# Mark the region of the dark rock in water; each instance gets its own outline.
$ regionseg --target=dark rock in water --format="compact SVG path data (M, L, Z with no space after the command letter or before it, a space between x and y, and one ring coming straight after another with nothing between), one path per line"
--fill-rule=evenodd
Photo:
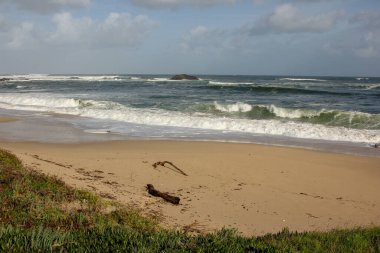
M170 80L199 80L199 78L198 77L185 74L179 74L181 75L176 75L170 78Z
M10 78L0 78L0 82L3 82L13 80Z

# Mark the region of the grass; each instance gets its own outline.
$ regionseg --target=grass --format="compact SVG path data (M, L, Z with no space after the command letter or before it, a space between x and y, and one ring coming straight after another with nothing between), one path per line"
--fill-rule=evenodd
M66 185L59 179L47 176L24 167L18 158L6 151L0 149L0 252L361 252L365 253L380 252L380 227L339 230L327 232L292 233L285 229L277 234L270 234L260 237L242 237L234 230L223 229L213 234L201 235L192 235L182 232L163 229L152 219L141 216L136 210L125 208L114 202L108 202L91 193L75 189Z
M28 229L37 227L48 228L60 231L68 231L82 229L102 228L112 226L119 226L128 227L139 230L156 230L158 227L156 222L151 219L145 218L140 215L134 210L127 210L114 202L108 202L93 194L82 190L78 190L68 186L62 181L56 178L47 176L35 171L25 168L17 157L5 151L0 150L0 199L2 204L0 206L0 225L11 225L19 228Z

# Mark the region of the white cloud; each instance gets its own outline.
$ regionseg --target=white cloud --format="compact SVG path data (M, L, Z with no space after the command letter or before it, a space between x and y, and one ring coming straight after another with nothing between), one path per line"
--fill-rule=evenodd
M375 58L380 56L380 30L376 30L378 31L370 31L364 34L361 40L361 44L356 50L355 48L355 53L359 56L363 58Z
M54 15L53 20L56 26L56 30L50 35L48 41L59 44L75 43L79 43L89 39L89 33L91 33L92 19L88 17L74 18L69 12L65 12Z
M191 50L197 52L203 52L207 50L222 50L256 51L255 46L261 41L269 37L264 35L270 35L277 36L282 39L285 37L280 37L281 34L317 33L324 32L333 29L338 20L342 16L342 12L332 12L314 15L308 15L303 13L292 5L288 4L284 4L277 7L273 12L258 19L255 22L230 29L212 29L202 26L195 27L187 34L183 38L181 44L182 48L186 50ZM296 44L298 40L293 38L292 43Z
M355 36L360 38L358 44L354 50L357 56L364 58L371 58L380 57L380 13L373 11L363 11L356 15L350 19L350 23L357 26L356 29L357 29L354 35Z
M313 15L307 15L298 10L297 8L290 4L284 4L277 7L274 12L268 15L263 17L256 22L250 29L251 35L257 35L269 33L307 33L324 32L329 30L333 28L339 19L343 14L342 12L336 11L321 14L312 16Z
M134 16L127 13L110 13L105 19L98 21L86 16L82 17L74 17L70 12L64 12L53 15L51 24L44 25L27 22L13 23L0 15L0 46L10 49L16 49L52 47L60 46L61 48L73 46L77 48L91 48L120 47L124 48L133 47L140 45L151 31L158 26L158 23L143 15Z
M35 35L35 25L30 22L22 22L17 24L13 23L0 15L0 45L1 45L8 49L13 49L30 48L34 46L36 36Z
M236 31L232 30L220 29L210 29L204 26L198 26L194 28L187 34L182 38L181 46L183 50L188 51L196 52L197 53L201 53L221 50L231 50L235 49L237 45L235 40L240 37L236 36Z
M186 50L196 50L204 46L205 43L210 44L212 38L215 37L209 30L207 27L203 26L198 26L194 28L188 33L188 34L183 37L183 40L181 44L182 48Z
M34 34L34 24L33 24L29 22L24 22L19 25L12 28L9 32L9 41L5 45L11 49L18 49L32 47L35 41Z
M67 45L67 44L91 46L95 47L100 46L115 47L113 46L129 47L138 45L144 40L145 36L157 26L157 23L143 15L133 16L127 13L118 13L114 12L109 14L103 21L96 22L89 17L74 18L70 13L66 12L54 15L53 20L56 26L56 30L50 34L48 41L50 43Z
M99 42L105 45L116 46L134 46L139 44L151 30L157 27L157 23L147 17L148 16L140 15L134 17L127 13L110 13L103 23L100 24L97 30L97 37Z
M131 0L131 2L135 5L147 8L177 8L183 6L192 6L201 7L214 5L221 4L232 4L237 2L239 0Z
M26 10L33 11L41 13L47 13L56 11L61 9L70 8L81 8L86 7L90 5L90 0L0 0L0 4L5 4L11 6L15 6L16 8Z

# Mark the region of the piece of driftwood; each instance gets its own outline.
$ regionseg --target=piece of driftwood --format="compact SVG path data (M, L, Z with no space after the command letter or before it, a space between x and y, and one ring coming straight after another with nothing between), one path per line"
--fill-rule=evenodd
M147 184L147 187L146 187L149 194L154 196L163 198L164 200L173 204L178 205L180 201L180 198L175 196L170 195L166 193L161 192L155 189L153 185L151 184Z
M168 161L162 161L164 162L159 161L155 163L152 165L154 168L158 168L156 167L159 166L167 167L164 165L168 164L172 166L176 171L185 176L188 176L185 172L180 169L175 165L172 162Z

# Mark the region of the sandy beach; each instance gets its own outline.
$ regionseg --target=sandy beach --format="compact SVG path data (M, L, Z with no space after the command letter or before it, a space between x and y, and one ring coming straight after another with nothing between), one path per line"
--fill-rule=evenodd
M260 235L270 232L276 232L287 226L292 231L324 230L362 226L380 225L380 202L378 185L380 178L380 159L376 157L354 156L272 146L209 142L161 141L145 141L115 141L77 144L51 144L32 142L1 142L1 148L9 150L21 158L25 164L44 173L57 176L73 186L90 190L98 193L106 198L116 199L122 203L140 208L146 213L159 217L165 226L196 232L210 232L223 227L236 228L245 235ZM172 194L181 198L180 205L172 205L159 198L150 196L145 189L146 184L153 184L158 190ZM153 168L152 164L160 161L170 161L188 175L187 177L171 166Z

